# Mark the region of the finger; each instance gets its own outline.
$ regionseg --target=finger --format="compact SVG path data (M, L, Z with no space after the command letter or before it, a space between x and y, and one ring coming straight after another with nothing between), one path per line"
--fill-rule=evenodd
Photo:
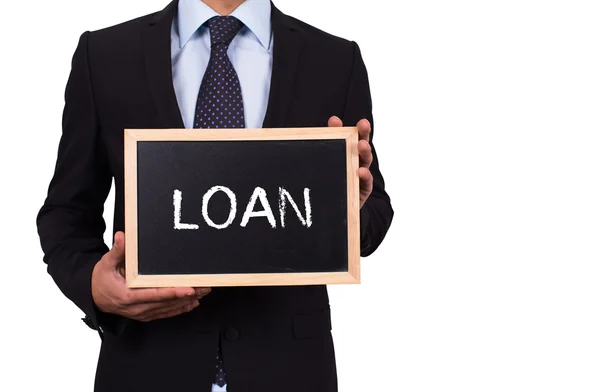
M360 167L364 167L368 169L373 161L373 157L371 147L369 143L365 140L360 140L358 143L359 163Z
M360 182L360 189L361 193L365 194L369 194L372 192L373 186L373 178L371 172L366 168L362 167L358 169L358 171Z
M108 258L112 265L116 266L124 262L125 258L125 240L124 233L119 231L120 232L115 233L113 245L109 253L110 257Z
M173 317L189 312L200 305L196 300L194 304L193 304L175 308L174 309L166 310L163 312L158 312L152 315L146 316L142 319L140 321L146 322Z
M191 304L198 301L195 297L187 297L185 298L180 298L173 300L158 302L153 302L127 305L127 313L130 315L139 315L144 314L150 312L154 312L163 310L169 308L181 307L187 305Z
M145 317L146 315L173 309L178 308L184 307L192 304L198 301L193 298L185 298L166 302L148 303L128 305L124 308L123 314L127 317L138 320Z
M335 116L333 116L329 118L328 123L328 127L341 127L343 126L343 122L342 121L339 117Z
M195 298L189 299L179 299L175 301L166 302L150 304L146 304L134 305L131 309L131 318L137 319L139 320L153 318L158 314L162 314L176 310L195 306L199 302Z
M195 294L195 290L192 288L149 288L145 289L128 289L126 295L125 302L129 304L151 303L167 301L179 298L183 298L187 297L192 298Z
M201 298L207 295L211 292L211 288L207 287L196 287L198 288L194 288L195 292L195 296L198 298Z
M358 131L359 135L359 140L366 140L367 142L370 140L371 126L370 122L366 119L361 119L357 124Z

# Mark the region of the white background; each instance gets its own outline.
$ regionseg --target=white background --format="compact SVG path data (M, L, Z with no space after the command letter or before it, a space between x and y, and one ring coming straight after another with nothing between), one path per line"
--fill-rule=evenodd
M507 0L503 1L431 0L410 1L276 0L279 9L317 27L359 43L370 74L375 116L375 143L396 215L387 239L374 255L363 260L363 285L330 288L341 392L390 391L503 391L600 391L600 18L598 1ZM166 0L35 0L6 2L2 5L0 95L1 244L0 391L91 391L100 338L80 322L81 312L60 293L45 270L34 223L52 174L60 132L63 94L77 40L83 31L101 28L164 8ZM110 196L107 215L110 230L113 200Z

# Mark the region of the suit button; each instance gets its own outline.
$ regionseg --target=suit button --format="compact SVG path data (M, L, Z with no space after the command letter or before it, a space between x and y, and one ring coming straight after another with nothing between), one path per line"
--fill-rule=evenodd
M229 327L231 328L226 329L224 333L225 339L231 342L238 340L239 336L239 330L235 329L237 328Z

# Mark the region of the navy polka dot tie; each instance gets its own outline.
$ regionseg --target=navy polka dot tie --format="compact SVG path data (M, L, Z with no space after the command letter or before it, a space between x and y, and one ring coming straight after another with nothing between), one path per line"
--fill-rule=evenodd
M211 50L209 62L202 81L198 97L195 116L194 128L245 128L243 103L239 79L227 53L230 44L243 25L239 20L231 16L214 17L207 21L211 39ZM226 383L226 375L222 355L217 347L215 384L223 387Z
M245 128L243 103L239 79L227 53L230 44L244 24L233 16L216 16L207 21L211 39L211 48L210 59L200 87L195 115L194 128Z
M226 374L224 368L222 356L220 355L220 351L221 350L217 349L217 355L216 374L214 383L222 387L226 384Z

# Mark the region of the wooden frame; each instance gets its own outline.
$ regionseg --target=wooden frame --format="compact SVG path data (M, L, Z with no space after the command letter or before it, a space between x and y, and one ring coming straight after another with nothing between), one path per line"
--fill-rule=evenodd
M124 133L125 179L125 196L126 276L127 286L132 288L151 287L197 287L291 285L342 284L360 283L360 237L358 155L358 131L356 127L339 127L337 128L288 128L266 129L228 129L210 130L170 129L126 129ZM347 178L348 272L282 273L175 275L138 275L137 178L137 141L218 141L237 140L241 141L258 140L308 140L327 139L342 139L346 140Z

